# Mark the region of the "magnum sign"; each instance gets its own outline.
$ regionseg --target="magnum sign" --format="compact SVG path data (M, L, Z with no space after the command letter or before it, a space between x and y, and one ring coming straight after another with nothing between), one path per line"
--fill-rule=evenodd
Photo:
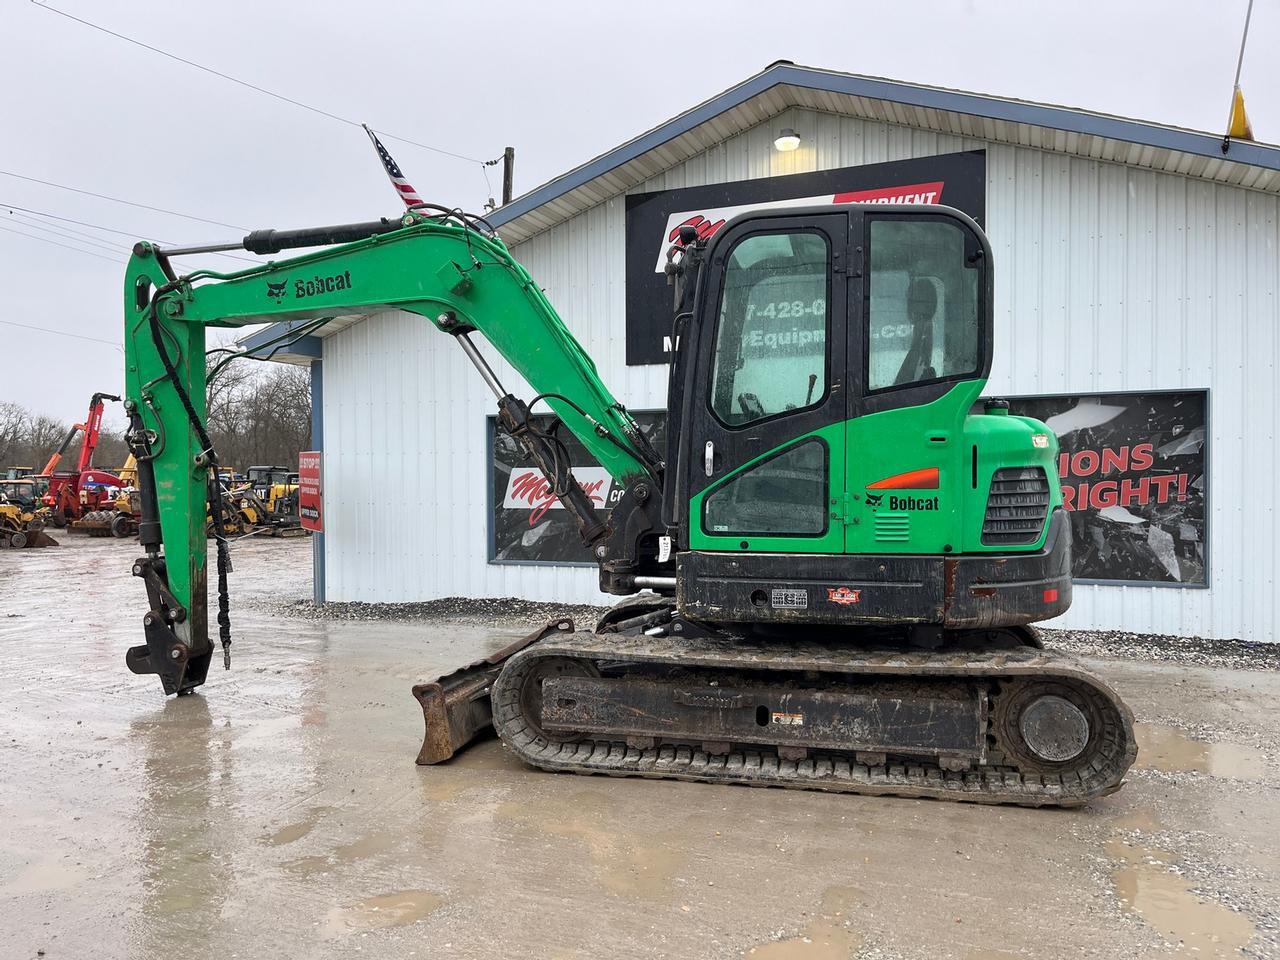
M510 436L497 430L495 418L489 418L487 426L493 451L490 495L491 525L490 561L501 563L537 562L555 564L591 564L592 560L579 535L577 524L564 508L541 472L527 460L519 446ZM568 431L562 428L558 433L569 453L575 477L602 515L613 506L622 491L606 470L597 463ZM665 412L633 413L640 427L659 450L665 443ZM550 424L552 417L535 417L544 430Z
M626 359L628 365L668 363L674 295L663 274L669 248L677 243L680 226L692 226L701 238L710 237L737 214L767 207L791 208L856 203L891 204L945 204L963 210L981 224L984 217L985 179L985 152L975 151L799 174L632 195L626 198Z

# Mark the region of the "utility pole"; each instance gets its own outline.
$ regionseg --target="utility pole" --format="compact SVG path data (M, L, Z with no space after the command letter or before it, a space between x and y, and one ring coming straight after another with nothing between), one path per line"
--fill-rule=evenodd
M502 202L504 206L511 202L513 194L513 184L515 153L514 147L507 146L504 151L503 158L503 173Z

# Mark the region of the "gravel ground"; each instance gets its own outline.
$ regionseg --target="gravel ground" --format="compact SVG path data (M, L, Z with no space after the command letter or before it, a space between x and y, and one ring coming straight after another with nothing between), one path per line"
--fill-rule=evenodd
M320 606L309 600L277 602L271 607L276 614L310 620L442 623L449 622L491 626L537 626L553 619L569 616L580 626L592 625L609 606L561 604L529 601L513 598L492 599L451 597L431 601L404 603L328 602Z
M504 598L491 599L452 597L427 602L401 603L330 602L320 606L308 600L276 602L271 609L281 615L311 620L376 621L439 623L445 621L494 626L538 625L556 617L571 616L580 627L590 625L609 607L605 605L569 605ZM1134 660L1233 670L1280 670L1280 644L1108 631L1040 629L1047 647L1086 658Z
M1280 679L1275 648L1240 643L1046 630L1048 643L1081 656L1134 710L1141 751L1122 791L1075 810L1038 810L599 777L556 776L525 768L491 738L435 768L414 766L423 724L409 687L489 653L549 619L568 614L588 626L604 607L453 598L422 604L310 604L310 543L249 540L237 546L232 595L236 653L232 672L215 668L197 696L163 699L153 678L128 674L121 653L141 638L142 585L128 574L135 544L65 537L60 549L0 553L0 727L0 958L150 958L425 956L447 960L707 957L719 960L1095 960L1209 957L1280 960Z

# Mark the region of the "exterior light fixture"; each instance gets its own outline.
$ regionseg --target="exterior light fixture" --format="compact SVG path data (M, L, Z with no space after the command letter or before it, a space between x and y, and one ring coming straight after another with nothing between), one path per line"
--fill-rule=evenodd
M799 136L793 128L784 128L779 133L774 142L775 149L781 152L788 152L796 150L799 147L801 140Z

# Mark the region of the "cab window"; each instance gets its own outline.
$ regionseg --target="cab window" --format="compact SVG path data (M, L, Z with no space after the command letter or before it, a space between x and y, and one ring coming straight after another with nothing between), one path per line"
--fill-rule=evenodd
M742 426L785 413L815 407L823 402L828 388L829 276L830 253L826 236L815 232L755 233L739 241L729 254L718 318L711 386L711 407L717 419L728 427Z
M975 374L979 366L979 319L982 261L969 262L965 232L958 224L940 220L879 220L870 223L870 270L867 318L867 391L871 392Z

